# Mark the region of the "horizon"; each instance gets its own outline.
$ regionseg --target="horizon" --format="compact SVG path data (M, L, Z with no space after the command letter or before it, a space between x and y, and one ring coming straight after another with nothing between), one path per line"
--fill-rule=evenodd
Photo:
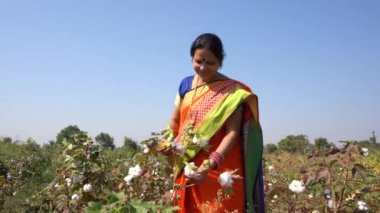
M213 32L220 36L225 47L226 57L221 73L248 85L259 98L260 119L265 143L277 143L288 135L307 135L311 143L315 138L322 137L333 143L344 140L365 140L371 136L372 131L380 132L380 71L380 36L379 19L380 2L370 1L353 1L335 2L327 1L305 2L297 0L266 2L241 1L237 2L219 1L202 2L201 6L194 2L178 2L166 0L158 2L82 1L50 2L49 1L0 1L0 124L0 136L25 141L30 137L42 144L54 139L60 130L69 125L76 125L93 138L101 132L109 133L115 140L116 147L122 145L125 136L139 141L149 138L150 134L166 127L172 113L175 95L180 82L185 77L194 74L189 53L190 44L200 33Z

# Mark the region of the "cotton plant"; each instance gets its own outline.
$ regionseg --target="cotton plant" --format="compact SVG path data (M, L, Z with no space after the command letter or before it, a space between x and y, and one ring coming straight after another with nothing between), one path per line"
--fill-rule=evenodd
M189 124L189 125L185 126L183 130L180 134L181 136L181 140L178 140L174 137L173 130L169 127L162 131L158 135L158 139L157 148L159 151L162 150L170 149L175 153L180 155L185 153L186 149L192 149L196 148L201 149L206 149L206 151L209 147L209 139L195 132L194 129L193 125Z
M37 206L44 211L48 212L57 211L67 211L82 210L88 203L105 196L107 191L102 189L107 186L109 182L114 180L110 176L111 165L101 152L102 150L101 146L94 145L91 138L87 136L85 132L71 136L71 141L63 140L60 153L54 161L57 166L58 176L45 188L32 199L30 199L30 206ZM48 201L49 206L44 206L45 201ZM97 193L91 193L95 191Z
M183 155L185 152L185 147L182 141L179 141L173 140L170 144L173 151L173 153L177 154L178 155Z
M182 142L186 150L187 149L201 149L208 150L209 146L209 139L198 133L194 131L194 129L193 125L187 125L182 132L181 135Z
M209 142L208 138L200 136L196 134L193 136L192 143L202 148L206 148L208 146L208 142Z
M174 178L184 169L194 155L202 149L208 151L210 146L209 143L209 138L206 137L194 131L194 126L191 124L185 126L181 132L175 138L174 135L173 130L169 127L157 134L155 139L154 139L151 147L155 147L158 152L165 153L173 164L173 170ZM201 166L200 164L195 166ZM188 168L185 169L188 171Z

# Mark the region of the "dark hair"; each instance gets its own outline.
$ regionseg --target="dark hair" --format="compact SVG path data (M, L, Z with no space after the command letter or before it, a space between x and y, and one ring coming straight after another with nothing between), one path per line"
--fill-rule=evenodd
M211 51L215 56L218 60L221 67L225 55L222 42L220 38L216 35L211 33L205 33L200 35L193 41L193 42L191 46L190 53L191 57L194 57L194 52L195 54L196 49L200 49L204 48Z

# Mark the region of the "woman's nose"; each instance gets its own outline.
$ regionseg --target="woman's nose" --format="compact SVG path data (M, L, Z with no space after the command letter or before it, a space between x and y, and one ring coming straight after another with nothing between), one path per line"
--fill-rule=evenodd
M203 63L201 64L200 65L200 69L203 70L206 68L205 64Z

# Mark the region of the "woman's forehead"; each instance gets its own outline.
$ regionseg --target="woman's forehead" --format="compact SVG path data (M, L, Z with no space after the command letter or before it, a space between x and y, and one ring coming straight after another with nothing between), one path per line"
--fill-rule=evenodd
M202 60L215 60L216 58L214 54L209 50L204 48L200 49L197 49L194 54L194 57L197 58L201 59Z

